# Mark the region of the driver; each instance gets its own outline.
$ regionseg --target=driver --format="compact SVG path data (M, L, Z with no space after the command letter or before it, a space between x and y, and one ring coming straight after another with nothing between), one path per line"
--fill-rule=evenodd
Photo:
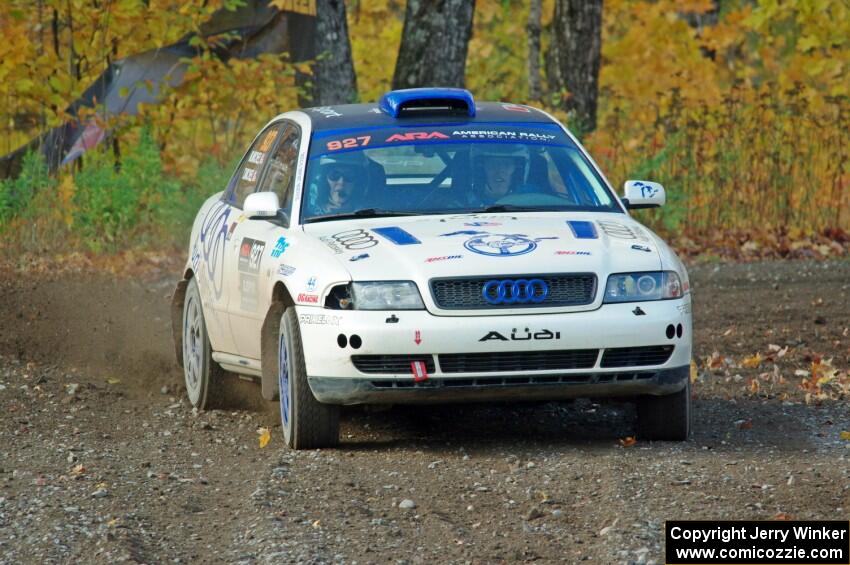
M350 212L359 208L365 192L366 178L363 163L354 156L342 155L335 155L322 158L319 174L315 184L311 188L311 207L314 215L318 216Z
M469 204L475 206L488 206L513 193L516 189L524 184L528 166L529 156L527 147L515 144L491 143L481 143L473 146L471 152L471 159L473 170L473 188L469 196Z

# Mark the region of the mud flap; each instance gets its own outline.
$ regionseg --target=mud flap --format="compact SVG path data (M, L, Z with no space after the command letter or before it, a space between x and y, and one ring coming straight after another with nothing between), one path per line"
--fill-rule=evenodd
M264 320L261 331L261 393L264 399L271 401L279 399L278 370L278 334L281 317L285 310L284 302L273 302L270 307Z
M184 279L178 282L171 301L171 311L172 335L175 347L175 352L178 365L183 369L183 345L182 340L183 326L183 308L187 289L189 281L188 279Z

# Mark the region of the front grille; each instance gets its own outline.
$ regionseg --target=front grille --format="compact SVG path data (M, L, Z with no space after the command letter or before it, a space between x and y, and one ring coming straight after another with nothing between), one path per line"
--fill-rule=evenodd
M469 378L430 379L418 383L412 380L391 380L371 381L372 386L380 389L463 388L486 387L505 387L535 385L557 385L610 383L635 381L651 379L658 375L654 372L635 372L629 373L583 374L555 375L507 376L489 376Z
M600 366L604 368L627 367L658 365L665 363L670 357L674 349L674 345L662 345L658 346L617 348L605 349Z
M597 278L594 273L574 273L570 274L526 275L496 275L484 277L433 279L430 283L433 299L440 309L486 309L540 307L575 306L590 304L595 299ZM483 295L484 284L493 280L508 280L512 281L520 279L530 280L535 278L543 280L549 288L549 295L541 303L509 304L494 305L487 302ZM543 295L538 291L537 296Z
M598 349L584 349L580 350L561 350L518 352L486 353L442 354L438 356L440 366L442 373L531 371L544 370L587 369L595 365L598 354Z
M411 374L411 363L417 361L425 361L427 373L432 373L436 370L432 354L425 355L353 355L351 358L354 365L358 370L364 373L375 374L380 374L384 373L393 374L402 373L407 374Z

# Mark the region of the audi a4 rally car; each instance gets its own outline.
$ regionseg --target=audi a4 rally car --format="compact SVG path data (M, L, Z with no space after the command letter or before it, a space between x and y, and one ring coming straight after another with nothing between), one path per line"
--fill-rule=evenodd
M225 189L205 201L193 225L185 269L173 299L173 325L178 358L184 368L187 393L195 408L207 407L224 370L257 378L265 399L279 398L284 441L295 449L331 446L338 442L340 405L371 403L552 400L579 397L629 397L637 401L637 433L647 439L685 440L690 430L691 297L686 267L660 238L630 217L629 209L661 206L666 201L664 188L655 182L626 181L623 198L617 196L597 165L565 127L541 110L509 103L476 103L468 91L456 89L415 89L389 92L378 103L319 107L280 114L258 133Z

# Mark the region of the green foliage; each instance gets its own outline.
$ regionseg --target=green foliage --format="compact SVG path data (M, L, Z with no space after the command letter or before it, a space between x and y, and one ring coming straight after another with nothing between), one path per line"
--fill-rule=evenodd
M95 251L115 249L120 246L138 242L139 232L149 233L168 217L171 208L181 195L179 183L164 174L159 150L147 129L143 129L137 142L131 147L118 167L113 155L103 150L89 152L84 168L75 175L76 190L73 199L74 206L73 227L82 237L85 246Z
M44 190L50 190L56 185L55 180L50 177L46 164L40 152L29 151L25 156L23 160L21 173L17 178L0 180L0 229L10 223L13 218L23 216L37 192Z

